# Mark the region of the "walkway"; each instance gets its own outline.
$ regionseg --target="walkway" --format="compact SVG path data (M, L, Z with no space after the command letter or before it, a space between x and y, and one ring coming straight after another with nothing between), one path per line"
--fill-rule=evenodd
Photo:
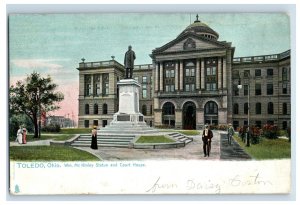
M192 136L194 140L190 143L186 145L187 146L182 148L160 149L131 149L121 148L105 147L101 147L97 150L93 150L88 147L83 147L77 148L82 150L87 151L97 156L103 160L163 160L220 160L220 135L218 131L214 131L214 137L212 140L212 146L211 150L210 157L204 157L203 148L202 137L199 135Z

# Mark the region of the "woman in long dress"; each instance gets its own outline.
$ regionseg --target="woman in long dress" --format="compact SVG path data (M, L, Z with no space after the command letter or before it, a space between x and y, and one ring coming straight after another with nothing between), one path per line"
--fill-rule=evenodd
M97 140L97 128L98 127L94 126L92 131L92 135L91 148L94 149L98 149Z
M22 144L22 138L23 136L22 131L22 127L20 126L17 132L17 140L19 144Z
M23 128L23 132L22 130L23 134L22 132L22 138L23 144L26 144L27 143L26 139L27 135L27 131L26 128Z

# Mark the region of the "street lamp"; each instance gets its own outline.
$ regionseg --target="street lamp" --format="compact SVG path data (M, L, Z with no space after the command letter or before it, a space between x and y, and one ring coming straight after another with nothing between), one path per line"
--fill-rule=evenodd
M247 131L246 146L249 147L250 145L250 81L248 84L248 97L247 112L248 117L247 126L248 126ZM240 89L242 89L241 79L239 79L238 86L237 85L238 89L242 90ZM248 78L250 78L250 74L248 74Z

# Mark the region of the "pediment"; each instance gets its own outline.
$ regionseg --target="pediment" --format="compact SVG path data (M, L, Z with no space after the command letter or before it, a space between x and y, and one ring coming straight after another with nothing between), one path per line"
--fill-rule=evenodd
M178 38L168 43L161 47L156 49L156 51L162 53L183 51L190 50L212 49L217 48L223 48L227 46L220 42L207 39L205 37L192 35L186 35L188 36L183 36L185 37Z

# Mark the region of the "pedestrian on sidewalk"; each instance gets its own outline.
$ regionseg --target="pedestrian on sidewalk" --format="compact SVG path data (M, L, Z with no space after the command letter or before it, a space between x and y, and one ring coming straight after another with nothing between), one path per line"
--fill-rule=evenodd
M210 153L211 147L211 139L213 138L213 134L209 126L207 125L205 125L205 129L203 130L202 139L203 143L203 147L204 157L208 156L208 158Z
M228 145L231 145L232 143L232 138L234 134L234 130L231 123L229 123L227 131L228 133L227 132L228 141Z
M92 131L92 135L91 146L89 146L93 149L98 149L97 140L97 126L94 126Z
M27 143L26 136L27 138L27 131L25 127L22 129L22 143L25 144Z
M22 144L22 126L19 126L19 128L17 132L17 136L16 141L20 144Z

